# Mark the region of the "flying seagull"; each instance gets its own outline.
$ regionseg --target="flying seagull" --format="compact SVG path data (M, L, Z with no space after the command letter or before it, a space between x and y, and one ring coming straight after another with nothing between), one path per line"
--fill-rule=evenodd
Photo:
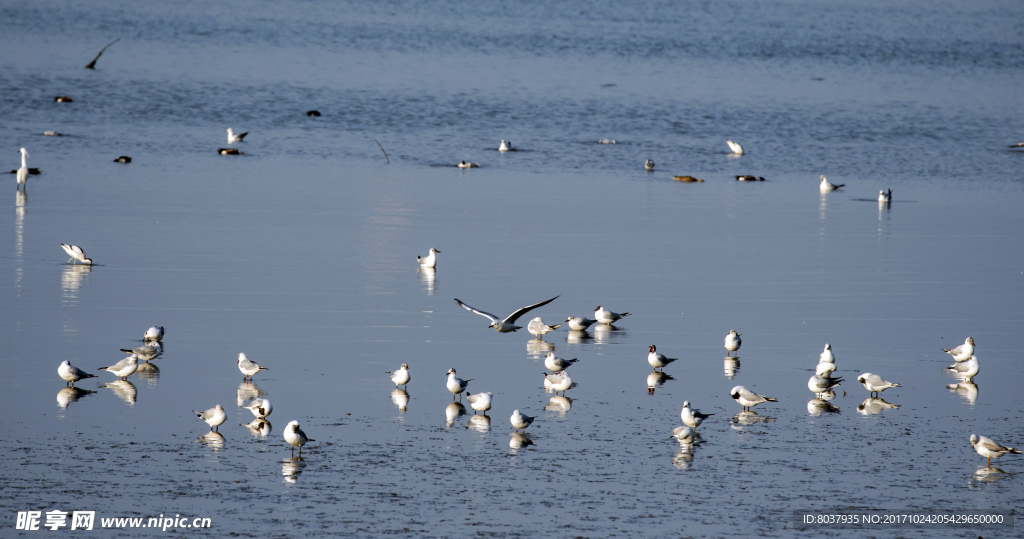
M500 319L494 315L474 308L455 298L455 302L460 306L470 311L485 317L492 321L489 326L499 332L514 332L522 327L514 325L517 319L529 311L547 304L555 300L558 296L548 300L521 308L504 318Z

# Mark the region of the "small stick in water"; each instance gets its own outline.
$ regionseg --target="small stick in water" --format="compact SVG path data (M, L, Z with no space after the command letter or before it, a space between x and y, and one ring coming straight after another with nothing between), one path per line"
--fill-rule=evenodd
M95 65L97 61L104 52L111 46L122 38L117 38L112 42L105 46L96 56L90 63L84 67L90 69L95 69Z
M388 164L390 163L390 161L382 145L374 137L374 140L378 145L381 149L385 156Z

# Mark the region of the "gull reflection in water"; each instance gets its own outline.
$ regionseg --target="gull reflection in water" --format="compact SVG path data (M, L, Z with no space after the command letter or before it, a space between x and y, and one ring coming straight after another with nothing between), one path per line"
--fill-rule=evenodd
M767 423L775 421L775 417L763 416L753 411L741 411L734 416L731 421L731 428L742 431L743 427L763 423Z
M155 387L160 374L160 369L154 364L146 362L141 362L137 364L137 369L135 373L137 377L145 379L150 387Z
M255 418L249 423L240 425L246 427L254 437L259 439L266 438L271 432L272 426L270 422L264 418Z
M979 486L978 483L985 483L998 481L1008 476L1003 469L993 467L979 467L974 473L968 483L968 487Z
M467 420L467 428L481 432L486 432L490 430L491 418L486 415L478 415L474 414Z
M824 399L815 398L808 401L807 404L807 410L808 414L815 417L819 417L826 413L841 413L841 411L838 407Z
M666 381L675 379L670 375L660 371L654 371L647 376L646 381L649 394L653 394L656 388L662 386Z
M59 391L56 397L58 405L62 410L66 409L72 403L76 402L83 397L92 394L97 393L97 391L81 389L73 386L71 387L66 387Z
M735 376L740 370L740 361L738 356L736 357L726 357L724 360L724 374L729 380L733 380Z
M137 397L137 388L132 382L124 380L118 380L107 383L100 387L111 389L115 395L123 400L131 406L135 405Z
M540 358L550 352L557 352L558 350L554 344L546 341L542 338L532 338L527 343L527 352L529 357L534 358Z
M242 407L246 402L256 398L260 398L263 397L263 393L252 381L247 381L241 383L238 387L236 395L237 406Z
M561 416L564 416L571 408L573 400L570 398L563 396L553 396L544 408L546 410L556 412Z
M296 483L304 468L306 466L302 457L295 457L291 458L285 459L282 462L282 473L284 482L289 483Z
M594 342L600 344L607 344L613 336L620 340L627 336L628 332L624 329L618 327L611 324L606 324L600 323L592 326Z
M216 431L209 431L198 438L196 442L200 443L214 450L214 452L218 452L224 447L225 439L223 435Z
M436 283L436 268L430 268L420 267L417 271L419 280L423 285L429 297L430 296L434 295L436 288L435 281Z
M887 409L898 409L900 406L888 402L881 398L873 397L867 399L857 406L858 413L866 416L869 415L876 415Z
M587 331L581 330L568 330L566 340L570 344L580 344L592 340L591 335Z
M407 411L409 399L409 394L405 389L395 388L390 395L391 400L399 409L399 411L403 413Z
M520 449L524 449L534 444L534 443L530 435L525 433L512 433L511 436L509 445L511 454L515 455Z
M947 385L948 389L955 392L966 400L969 404L973 405L978 397L979 390L977 385L973 382L959 382L961 383Z
M680 444L679 451L674 456L672 460L672 465L681 470L687 470L692 466L694 459L693 449L690 444Z
M15 256L20 258L23 254L24 240L24 221L26 213L27 196L27 192L17 191L16 196L16 208L15 231Z
M466 414L466 408L461 402L452 402L445 407L446 425L447 427L451 427L456 419Z

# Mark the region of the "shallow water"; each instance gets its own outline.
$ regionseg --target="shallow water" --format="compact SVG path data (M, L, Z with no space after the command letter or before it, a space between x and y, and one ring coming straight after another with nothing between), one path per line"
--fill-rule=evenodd
M1021 7L1010 2L976 8L909 2L895 6L814 2L653 4L635 11L610 3L564 4L501 12L485 6L323 3L69 6L40 2L0 11L20 23L3 40L0 105L11 169L22 145L43 173L11 201L10 233L0 236L1 360L7 373L0 479L11 530L18 510L96 510L98 517L174 514L213 518L212 534L507 535L790 535L795 511L1005 511L1021 506L1021 457L998 458L990 475L967 441L972 432L1020 446L1023 258L1021 153L1005 147L1021 140ZM499 314L558 295L560 299L535 312L551 324L604 307L633 313L613 330L571 336L562 328L538 342L527 333L497 334L451 299ZM96 367L115 363L153 323L167 327L164 353L123 385ZM491 422L465 415L446 420L451 396L443 385L450 366L476 391L494 392ZM843 390L820 416L805 383L825 342L833 344ZM975 386L951 390L944 352L969 335L975 338L982 367ZM578 358L568 402L543 391L545 350ZM686 455L670 436L684 399L713 416L699 428L703 441ZM866 370L902 384L882 394L896 408L861 414L866 392L854 379ZM274 403L269 437L259 438L240 425L253 419L240 403L260 393ZM727 393L737 383L779 399L744 417ZM69 396L54 369L64 359L100 377L76 384L87 393ZM665 368L670 378L648 394L648 345L680 360ZM220 439L201 438L208 428L190 412L218 403L229 411ZM386 373L406 361L412 368L407 407L401 412ZM508 416L515 407L535 417L528 446L514 448ZM314 441L293 461L280 432L294 418ZM902 527L871 534L977 536L979 529ZM80 244L98 265L87 269L63 264L59 242ZM237 157L216 155L228 126L251 132ZM245 385L234 363L239 351L270 368ZM734 327L745 339L735 366L724 360L723 337ZM436 273L417 272L414 258L440 248ZM848 186L823 198L815 187L819 173ZM80 67L116 36L93 72ZM743 142L747 155L727 156L726 137ZM493 149L503 137L524 151L501 154ZM894 189L890 207L874 202L881 188ZM678 173L706 178L700 185L673 182ZM766 182L735 183L733 174L766 176ZM464 159L482 164L471 171L447 166ZM852 529L803 532L842 536Z

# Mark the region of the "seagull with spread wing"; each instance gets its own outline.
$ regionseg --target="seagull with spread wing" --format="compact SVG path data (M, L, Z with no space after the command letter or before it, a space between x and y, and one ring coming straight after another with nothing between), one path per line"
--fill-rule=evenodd
M514 332L522 327L515 325L517 319L529 311L547 304L555 300L558 296L548 300L521 308L504 318L500 319L494 315L474 308L464 303L456 298L455 301L458 305L472 312L488 318L492 322L489 326L499 332Z

